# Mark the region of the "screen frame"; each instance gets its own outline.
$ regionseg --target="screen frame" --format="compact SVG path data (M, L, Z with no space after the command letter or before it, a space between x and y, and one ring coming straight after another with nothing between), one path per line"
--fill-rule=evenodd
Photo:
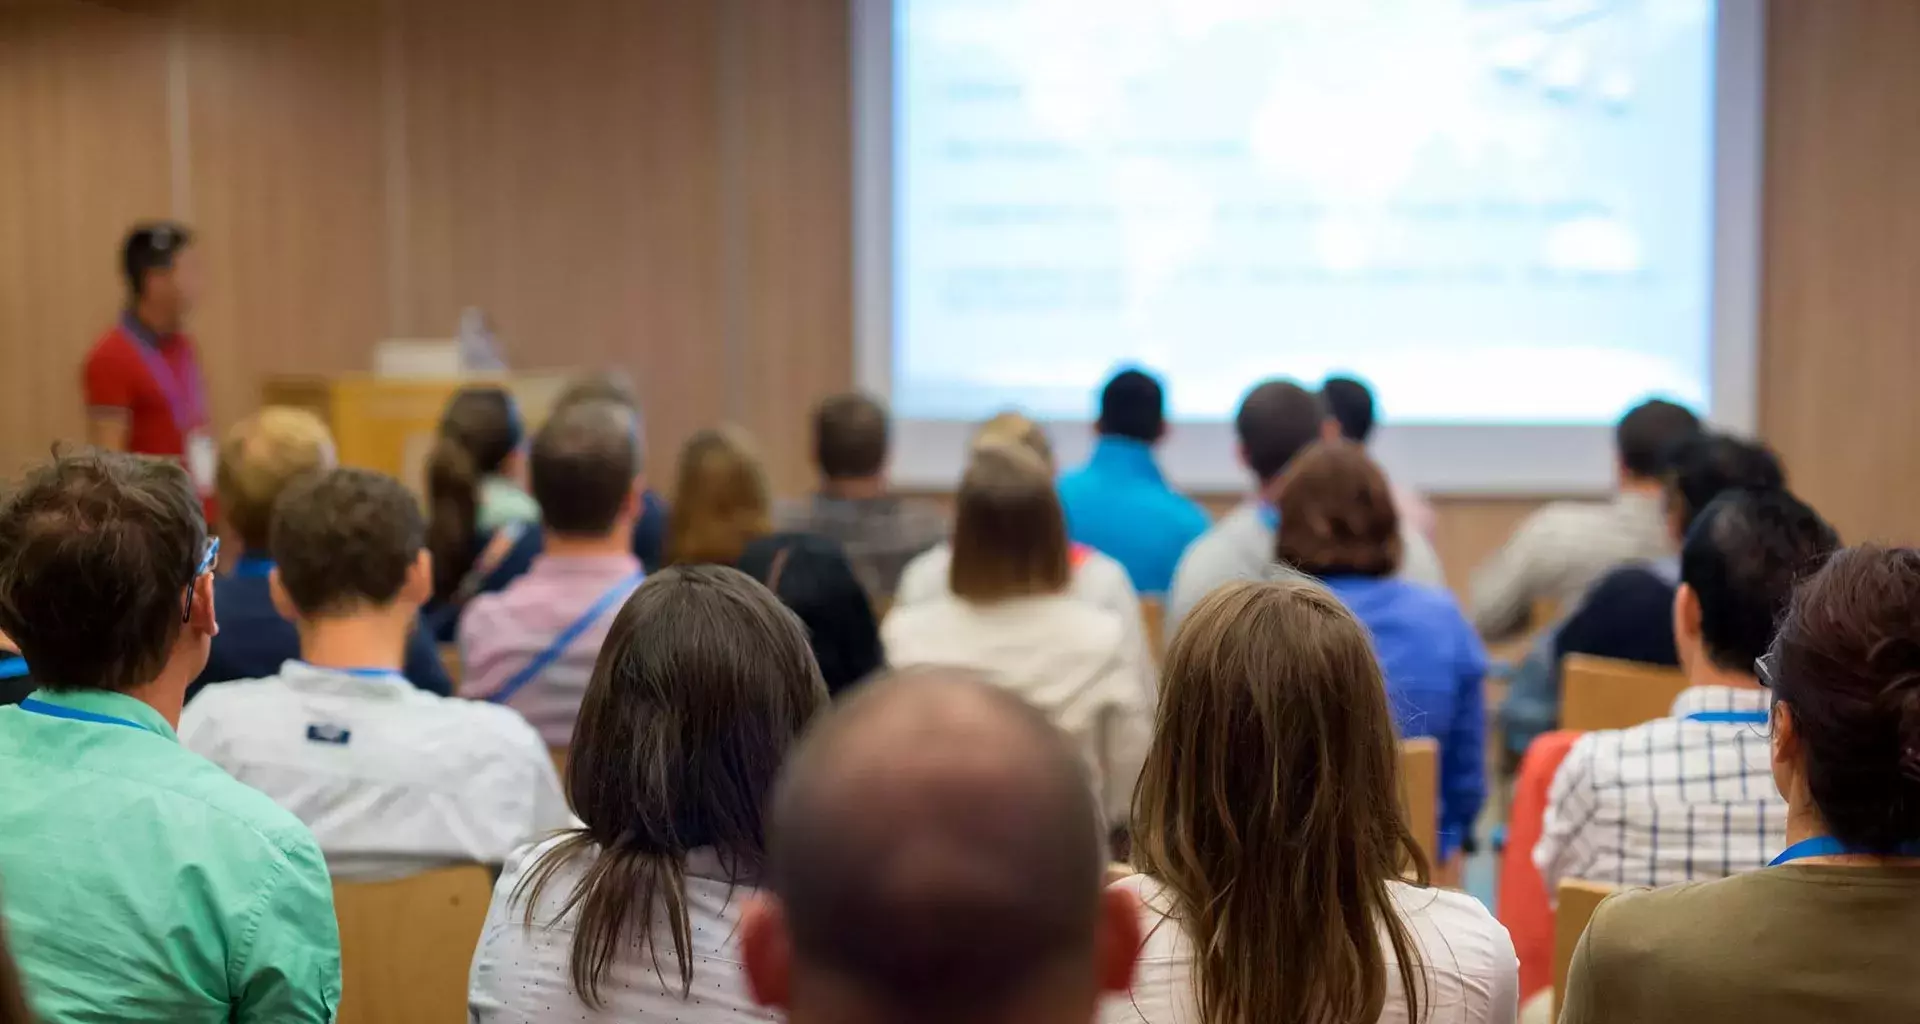
M1766 17L1764 0L1717 0L1715 36L1714 204L1709 421L1723 429L1751 435L1757 426ZM1371 450L1398 483L1436 495L1527 497L1601 494L1616 482L1612 425L1382 425L1371 440ZM851 95L853 158L854 361L858 388L885 398L892 384L894 191L893 84L895 0L852 0ZM1251 475L1240 461L1230 422L1175 422L1162 444L1160 463L1173 484L1202 493L1239 492L1251 487ZM894 425L891 475L897 487L949 491L961 475L973 421L898 418ZM1084 460L1095 438L1091 417L1044 422L1063 468ZM1089 412L1101 382L1087 381Z

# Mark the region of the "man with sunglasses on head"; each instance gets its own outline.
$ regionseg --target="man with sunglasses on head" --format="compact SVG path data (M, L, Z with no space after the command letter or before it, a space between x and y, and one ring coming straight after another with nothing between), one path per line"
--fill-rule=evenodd
M340 992L338 939L327 868L313 836L293 815L180 745L176 733L188 685L205 664L216 625L211 572L218 553L185 470L171 461L87 450L38 467L0 503L0 628L17 646L39 687L17 706L0 708L0 889L5 892L4 915L33 1008L40 1019L142 1022L324 1022L332 1020Z
M171 458L186 465L210 522L216 521L214 496L217 449L212 437L204 384L193 341L185 332L185 321L199 293L198 262L190 229L173 222L153 222L135 225L122 245L120 266L128 288L127 303L116 322L95 343L84 365L83 384L88 415L88 441L102 449Z

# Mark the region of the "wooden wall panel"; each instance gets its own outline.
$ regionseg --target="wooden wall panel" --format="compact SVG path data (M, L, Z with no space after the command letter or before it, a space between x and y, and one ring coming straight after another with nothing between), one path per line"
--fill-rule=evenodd
M49 3L30 8L0 8L0 473L11 475L27 462L44 457L53 441L84 436L84 417L79 383L82 361L93 340L111 324L125 297L117 268L117 248L128 226L138 219L168 216L172 184L168 155L167 78L167 26L163 19L82 5Z
M487 308L516 368L621 365L635 377L647 406L651 463L667 474L673 451L689 431L723 416L726 403L722 321L717 6L702 0L638 3L622 0L401 0L399 63L402 70L404 222L398 235L405 288L395 330L406 335L447 336L468 304Z
M1767 99L1761 413L1764 432L1784 456L1794 486L1841 528L1844 538L1920 541L1920 405L1914 397L1920 359L1920 201L1920 9L1912 0L1848 0L1844 4L1778 0L1770 6Z

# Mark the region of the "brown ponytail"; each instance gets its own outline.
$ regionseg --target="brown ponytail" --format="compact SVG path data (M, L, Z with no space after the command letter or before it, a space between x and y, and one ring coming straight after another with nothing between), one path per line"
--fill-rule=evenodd
M524 433L512 395L496 385L462 388L450 401L439 425L437 438L425 464L428 511L427 546L433 557L435 601L451 601L479 555L477 525L481 480L495 471L521 445Z

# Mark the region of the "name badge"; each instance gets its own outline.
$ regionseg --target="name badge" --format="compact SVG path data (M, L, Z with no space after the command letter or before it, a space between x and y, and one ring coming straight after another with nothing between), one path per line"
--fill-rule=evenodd
M203 495L212 493L215 489L218 463L218 449L214 440L205 430L194 430L186 439L186 466L196 488Z
M308 726L306 733L307 741L332 745L348 745L351 733L347 728L333 724L315 723Z

